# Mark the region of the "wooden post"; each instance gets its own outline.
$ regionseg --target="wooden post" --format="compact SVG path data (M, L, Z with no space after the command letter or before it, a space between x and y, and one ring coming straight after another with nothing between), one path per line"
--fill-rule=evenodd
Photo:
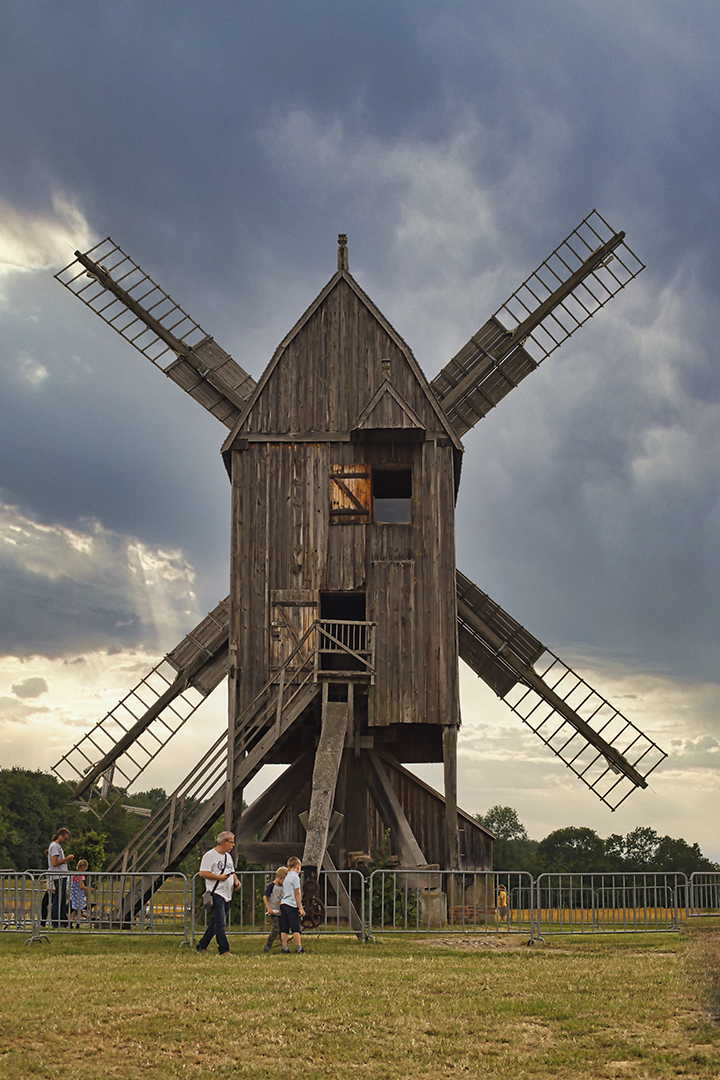
M445 725L442 729L444 776L444 787L446 826L449 859L447 869L459 869L459 839L457 823L457 736L458 730L455 725Z
M329 702L326 683L323 688L322 728L316 753L307 833L303 856L306 878L316 878L326 850L329 824L332 811L338 774L347 727L348 707L346 702Z
M426 865L427 861L413 833L406 816L391 784L381 760L375 751L369 751L365 757L369 765L367 776L370 794L377 807L384 824L391 830L394 852L399 858L403 866L409 867Z
M312 766L313 756L311 747L293 763L249 806L236 826L236 841L239 852L244 842L250 842L263 827L267 825L282 808L293 802L312 775Z

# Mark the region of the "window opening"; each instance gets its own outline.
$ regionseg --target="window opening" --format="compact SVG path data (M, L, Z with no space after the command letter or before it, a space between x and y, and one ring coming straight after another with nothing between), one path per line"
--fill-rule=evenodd
M401 468L399 469L373 469L372 484L374 511L374 521L381 523L411 523L412 519L411 509L412 495L412 468Z

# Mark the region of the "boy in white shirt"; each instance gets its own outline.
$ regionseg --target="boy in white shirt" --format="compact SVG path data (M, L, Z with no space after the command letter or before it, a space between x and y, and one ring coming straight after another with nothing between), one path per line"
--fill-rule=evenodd
M288 934L292 933L296 953L303 953L300 936L301 930L301 919L305 914L305 910L302 904L299 873L301 869L301 863L299 858L292 856L288 861L288 873L283 883L283 892L280 904L280 914L281 944L283 953L289 953L288 943Z

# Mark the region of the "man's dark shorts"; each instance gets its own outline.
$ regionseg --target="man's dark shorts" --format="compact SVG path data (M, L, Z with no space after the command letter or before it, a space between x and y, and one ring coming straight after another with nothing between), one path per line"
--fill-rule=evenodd
M298 908L288 905L280 905L280 929L282 933L301 933L301 922Z

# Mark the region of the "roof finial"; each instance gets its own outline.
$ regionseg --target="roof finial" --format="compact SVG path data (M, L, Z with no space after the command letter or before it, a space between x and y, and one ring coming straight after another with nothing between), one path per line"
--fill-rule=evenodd
M348 260L347 239L347 234L338 234L338 270L349 270Z

